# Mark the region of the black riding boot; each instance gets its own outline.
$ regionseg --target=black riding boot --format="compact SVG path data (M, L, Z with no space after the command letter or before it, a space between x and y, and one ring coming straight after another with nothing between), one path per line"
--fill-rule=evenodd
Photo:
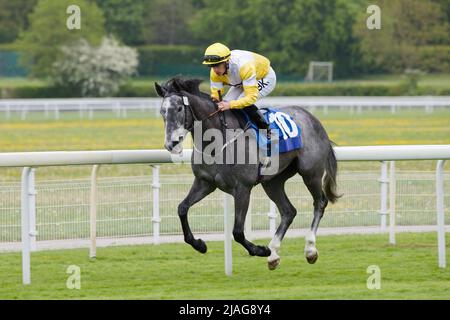
M266 121L264 117L257 107L255 105L251 105L251 106L246 107L243 109L254 123L257 125L258 129L270 130L269 125Z
M246 107L243 109L254 123L257 125L258 129L260 129L267 130L266 137L268 142L270 141L271 133L270 126L269 128L269 123L267 123L264 117L257 107L255 105L251 105L251 106ZM268 167L271 163L270 158L271 154L270 145L269 142L267 146L269 148L267 151L267 156L262 158L262 163L264 167Z

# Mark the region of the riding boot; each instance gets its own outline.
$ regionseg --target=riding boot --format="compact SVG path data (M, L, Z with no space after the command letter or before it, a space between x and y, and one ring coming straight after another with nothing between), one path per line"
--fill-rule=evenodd
M266 121L264 117L257 107L254 105L250 105L252 106L245 107L244 110L249 116L252 121L257 125L258 129L270 130L269 125Z
M263 157L261 160L263 167L267 167L271 164L270 158L271 154L270 145L271 132L270 128L269 123L267 123L263 115L255 105L250 105L252 106L245 107L244 110L248 115L253 122L257 125L258 129L261 129L266 130L267 146L268 150L267 151L267 156Z

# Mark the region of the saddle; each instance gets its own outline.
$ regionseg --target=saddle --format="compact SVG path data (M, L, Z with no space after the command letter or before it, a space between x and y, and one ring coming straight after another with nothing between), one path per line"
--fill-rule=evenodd
M286 153L303 147L303 143L301 133L301 127L293 120L291 116L277 109L271 108L262 108L260 109L269 125L272 132L278 132L278 135L274 141L273 140L272 153L275 149L278 153ZM264 134L260 134L257 126L243 110L239 109L230 109L236 116L239 122L241 128L245 131L251 129L255 131L259 147L266 150L270 142Z

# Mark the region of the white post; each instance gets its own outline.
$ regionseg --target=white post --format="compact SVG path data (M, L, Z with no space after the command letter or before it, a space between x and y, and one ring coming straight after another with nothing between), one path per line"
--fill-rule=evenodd
M248 240L252 240L252 215L251 217L252 209L252 200L250 196L249 206L247 212L245 224L245 233L246 237Z
M11 116L11 114L10 105L8 105L10 104L6 105L6 119L9 120L10 120Z
M396 107L397 106L393 105L391 107L391 114L395 114L396 112Z
M30 260L30 245L31 241L30 230L30 222L28 194L29 190L29 181L31 169L30 167L25 167L22 172L21 185L21 229L22 251L22 274L23 284L27 285L31 283Z
M97 202L98 198L97 191L97 176L100 165L94 165L92 169L91 176L91 181L90 204L90 247L89 258L96 258L96 232L97 210Z
M275 236L276 228L276 204L272 201L270 201L270 210L268 214L269 220L270 236L273 238Z
M21 120L25 120L26 119L27 109L25 108L23 108L21 112Z
M382 160L381 165L381 176L379 181L381 185L381 196L381 200L380 211L381 221L380 225L382 230L386 230L386 217L388 213L387 207L388 197L388 186L389 182L388 177L388 169L387 162Z
M55 106L54 113L55 120L59 120L60 119L60 115L58 106Z
M84 112L83 107L81 104L82 103L78 104L79 118L82 119L83 117Z
M391 161L390 164L390 184L389 188L390 194L390 215L389 236L389 243L394 245L396 244L395 233L395 214L396 214L395 210L396 202L395 204L396 196L396 184L395 165L395 161Z
M35 187L35 170L33 167L30 171L29 176L29 182L28 199L29 205L28 210L29 208L30 226L30 247L31 251L36 251L36 237L37 233L36 228L36 195L37 193Z
M359 105L357 107L357 114L362 114L362 107L363 106Z
M438 262L440 268L446 268L446 254L445 231L444 196L444 176L443 178L444 166L445 160L438 160L436 170L436 180L437 210L437 225L438 247Z
M224 219L224 245L225 267L225 273L228 277L232 275L232 219L230 219L234 216L231 211L232 205L232 196L228 194L223 192Z
M154 165L152 171L152 179L153 201L153 213L152 217L153 229L153 240L155 245L160 244L160 222L161 222L159 206L159 194L160 184L159 175L159 171L160 165Z
M120 118L121 114L121 108L120 103L116 103L115 105L116 113L116 117L119 118Z

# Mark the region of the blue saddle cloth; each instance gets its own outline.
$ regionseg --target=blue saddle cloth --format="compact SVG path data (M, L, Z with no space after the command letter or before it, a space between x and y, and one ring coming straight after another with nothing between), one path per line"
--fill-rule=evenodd
M270 125L272 132L279 131L277 142L272 148L271 154L275 152L284 153L302 148L303 145L301 135L301 127L295 123L291 116L277 109L271 108L261 108L260 110L263 114L266 120ZM260 134L258 128L250 119L244 110L240 110L246 122L255 132L259 147L263 149L267 149L267 145L268 143L266 135Z

